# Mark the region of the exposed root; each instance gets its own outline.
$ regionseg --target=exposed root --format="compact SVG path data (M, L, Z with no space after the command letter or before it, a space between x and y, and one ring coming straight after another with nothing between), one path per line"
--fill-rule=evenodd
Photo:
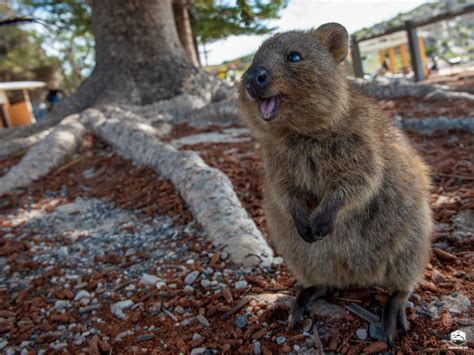
M180 117L187 114L192 111L200 109L211 102L211 98L210 94L205 97L193 95L183 94L168 100L159 101L153 104L140 106L130 106L126 105L121 107L127 110L131 111L137 115L147 120L153 121L154 120L162 120L169 121L176 116Z
M433 91L425 96L424 99L429 100L453 100L458 99L463 100L470 101L474 103L474 95L466 92L451 91L436 89L438 90Z
M12 128L6 128L0 129L0 141L5 141L10 140L27 137L37 134L52 127L56 124L61 121L60 119L58 120L52 120L44 121L29 125L25 126L18 127Z
M4 141L0 142L0 158L4 158L12 155L18 152L29 148L45 138L52 132L53 128L51 128L32 135L28 137L18 138L12 139L8 141Z
M35 180L46 175L59 165L64 162L74 153L81 142L86 131L85 127L78 121L78 115L73 115L66 118L53 129L51 133L37 144L23 157L21 161L4 175L0 180L0 195L20 187L25 187Z
M232 98L213 103L193 112L187 114L186 116L176 117L175 122L179 123L186 122L195 127L201 127L211 125L227 126L241 123L238 100L235 98Z
M102 107L100 111L104 113L108 117L115 117L117 116L127 121L148 125L151 125L155 129L154 131L155 137L159 138L163 137L167 135L171 132L172 128L171 124L161 116L158 116L153 119L145 119L134 112L117 106L111 105L107 105Z
M387 81L357 79L351 78L348 80L356 87L366 94L377 99L390 99L402 97L416 97L435 100L460 99L474 101L474 95L469 93L454 91L439 85L432 85L412 83L405 80L399 80Z
M456 119L444 117L435 117L437 118L414 119L404 119L396 118L396 124L400 127L406 130L413 131L420 133L431 133L438 130L462 130L470 132L474 132L474 118L462 118Z
M83 112L82 116L92 131L113 146L122 155L133 160L134 162L152 167L164 178L171 180L197 220L202 225L210 239L216 247L229 253L232 261L246 266L263 265L268 265L273 257L273 253L255 224L241 204L228 177L220 171L210 167L194 152L182 152L158 140L156 129L148 125L124 119L119 114L115 114L113 118L108 119L98 110L90 109Z

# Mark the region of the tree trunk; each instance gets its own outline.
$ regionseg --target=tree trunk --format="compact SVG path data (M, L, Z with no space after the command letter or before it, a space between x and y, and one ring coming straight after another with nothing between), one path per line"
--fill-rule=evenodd
M200 73L187 56L179 40L174 19L171 0L130 0L118 2L113 0L92 0L92 25L95 38L96 65L92 74L76 91L72 96L63 102L52 117L58 119L96 104L111 103L123 103L139 105L146 104L173 97L196 86L196 78Z
M194 66L199 67L200 63L198 53L195 46L188 9L189 4L188 0L173 0L173 9L178 33L181 43Z
M199 52L198 42L196 37L193 33L193 42L194 48L197 58L197 59L199 63L199 67L203 66L202 65L200 57Z

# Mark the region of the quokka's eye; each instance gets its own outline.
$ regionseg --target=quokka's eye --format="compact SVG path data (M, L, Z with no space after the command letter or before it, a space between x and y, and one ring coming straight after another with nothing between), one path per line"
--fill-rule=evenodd
M291 51L287 57L287 60L290 62L298 62L302 60L302 58L301 54L295 51Z

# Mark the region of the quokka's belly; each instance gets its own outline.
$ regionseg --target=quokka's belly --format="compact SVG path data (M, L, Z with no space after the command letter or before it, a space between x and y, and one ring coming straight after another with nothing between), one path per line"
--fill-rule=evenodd
M350 287L365 287L377 284L382 284L387 267L389 259L385 257L383 252L375 250L379 245L362 237L358 226L336 225L334 232L323 239L313 243L306 243L297 232L290 214L281 210L271 198L267 198L265 205L265 210L271 238L275 245L278 253L282 256L297 280L305 286L326 285L343 288Z

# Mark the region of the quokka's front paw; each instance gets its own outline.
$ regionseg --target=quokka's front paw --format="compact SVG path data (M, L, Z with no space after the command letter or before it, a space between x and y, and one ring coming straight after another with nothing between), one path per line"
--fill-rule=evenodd
M335 219L331 214L326 213L322 212L316 212L312 214L309 221L309 225L311 230L312 236L312 241L315 241L323 239L326 236L331 233L334 227Z
M295 219L295 225L298 232L303 239L304 240L309 243L314 241L313 239L313 235L310 227L309 224L304 222L300 220Z

